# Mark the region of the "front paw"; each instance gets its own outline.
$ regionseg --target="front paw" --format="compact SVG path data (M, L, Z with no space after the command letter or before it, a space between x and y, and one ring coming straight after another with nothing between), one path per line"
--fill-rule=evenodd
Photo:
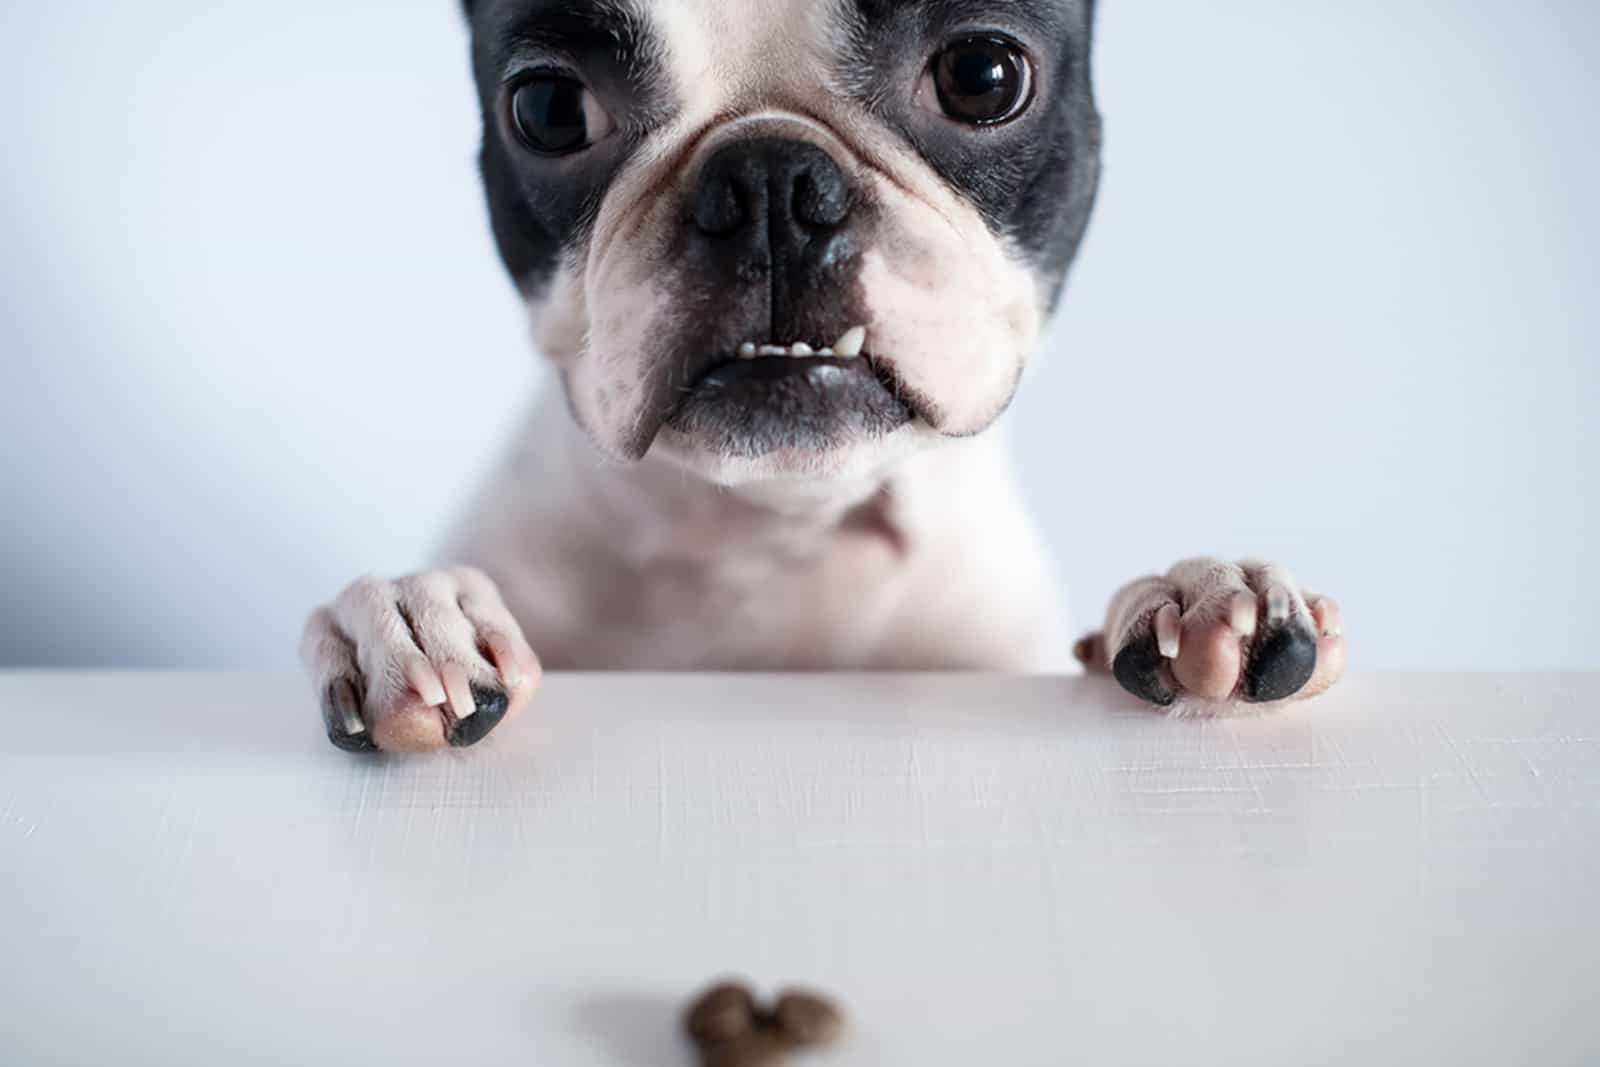
M348 751L422 752L475 744L529 703L541 680L541 666L490 578L473 568L453 568L391 581L366 577L352 584L330 605L314 611L305 629L300 652L321 701L324 723L331 743Z
M1105 630L1079 642L1076 655L1090 668L1110 671L1127 691L1152 704L1192 714L1224 714L1241 704L1268 704L1311 697L1328 689L1342 676L1346 658L1339 606L1330 598L1303 593L1289 571L1278 565L1249 561L1239 564L1204 557L1179 563L1165 576L1140 579L1119 590L1109 608Z

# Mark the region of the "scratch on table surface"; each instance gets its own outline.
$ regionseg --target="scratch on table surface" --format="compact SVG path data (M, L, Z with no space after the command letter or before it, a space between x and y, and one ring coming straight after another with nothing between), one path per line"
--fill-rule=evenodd
M20 826L25 828L21 836L25 840L33 836L37 828L37 824L17 811L17 804L18 794L13 792L8 795L4 810L0 812L0 825Z
M184 805L180 810L187 812L187 825L183 835L183 845L171 863L167 881L160 895L163 921L170 918L178 904L180 896L178 889L180 878L186 867L192 852L203 810L202 805ZM163 836L170 819L164 817L158 836ZM165 854L165 849L160 849L158 854Z
M1183 795L1187 794L1202 795L1253 794L1260 798L1260 789L1251 786L1196 785L1153 788L1130 788L1128 792L1135 795L1156 796Z
M1107 769L1107 773L1120 774L1132 774L1162 772L1191 773L1196 769L1192 762L1178 761L1156 761L1147 763L1137 763L1114 766ZM1207 770L1231 770L1247 766L1251 769L1263 771L1327 769L1327 764L1315 762L1271 763L1247 763L1241 752L1239 764L1219 764L1203 768Z
M657 819L656 847L658 856L664 855L667 850L668 835L667 831L668 811L666 763L665 745L662 734L657 729L656 736L656 775Z
M1254 808L1250 809L1245 814L1257 814L1266 812L1268 808L1258 780L1245 757L1236 731L1229 729L1224 732L1236 759L1243 767L1244 776L1250 792L1254 794L1256 801Z
M1439 727L1449 749L1463 769L1484 806L1488 806L1492 803L1488 792L1476 768L1463 750L1460 744L1447 725Z

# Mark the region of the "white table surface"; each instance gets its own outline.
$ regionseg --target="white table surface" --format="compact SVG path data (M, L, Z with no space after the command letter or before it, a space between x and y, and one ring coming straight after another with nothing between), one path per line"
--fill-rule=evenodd
M474 750L428 759L353 758L326 745L307 689L290 677L0 674L0 1064L435 1064L651 1067L694 1063L675 1028L684 998L721 973L817 985L840 996L856 1022L847 1045L802 1061L824 1067L949 1064L1600 1064L1600 675L1365 677L1286 715L1220 722L1175 721L1141 713L1102 680L903 677L554 676L533 715Z

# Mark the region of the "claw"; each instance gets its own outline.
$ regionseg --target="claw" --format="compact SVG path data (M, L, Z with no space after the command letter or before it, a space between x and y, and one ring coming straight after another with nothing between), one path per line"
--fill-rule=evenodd
M1288 619L1291 611L1291 604L1289 595L1287 590L1281 586L1276 585L1269 587L1266 596L1266 611L1268 622L1274 624L1282 623Z
M1244 592L1238 592L1233 595L1230 602L1229 616L1231 629L1241 637L1252 637L1257 627L1257 602L1253 596Z
M440 675L445 689L449 696L449 704L452 713L459 722L477 713L477 707L466 671L458 664L451 663L442 668Z
M337 747L348 752L376 752L376 745L369 734L360 712L360 700L352 683L345 679L335 679L326 689L323 700L323 714L329 740Z
M1154 626L1158 647L1162 656L1167 659L1175 659L1179 655L1181 638L1181 621L1178 606L1169 602L1159 609L1154 620Z
M447 694L437 674L429 663L419 655L411 658L406 667L404 674L407 682L428 707L441 707L449 702Z

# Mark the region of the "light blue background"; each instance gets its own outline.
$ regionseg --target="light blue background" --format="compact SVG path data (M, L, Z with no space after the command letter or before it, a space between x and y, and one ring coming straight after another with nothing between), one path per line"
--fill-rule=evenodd
M1097 70L1109 141L1104 196L1066 306L1018 402L1014 427L1027 488L1068 575L1075 618L1088 625L1119 582L1197 552L1266 553L1345 602L1358 667L1600 667L1594 546L1600 542L1600 215L1599 10L1593 3L1353 0L1332 4L1104 0ZM361 571L401 571L422 562L539 381L520 309L493 255L473 167L475 120L463 34L453 2L15 0L0 7L0 351L4 352L0 429L0 664L289 666L304 612Z

